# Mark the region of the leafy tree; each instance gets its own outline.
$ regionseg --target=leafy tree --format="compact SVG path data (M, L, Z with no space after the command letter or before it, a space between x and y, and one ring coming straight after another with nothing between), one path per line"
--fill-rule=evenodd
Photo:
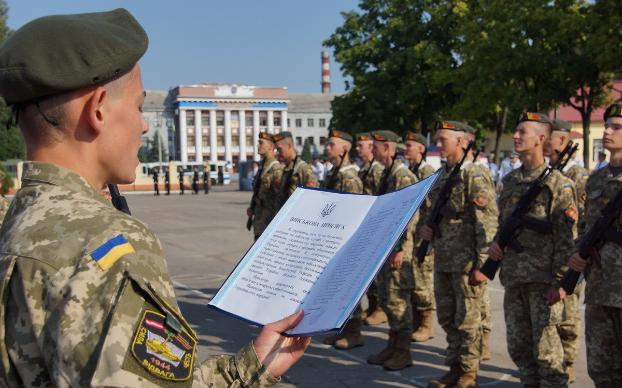
M309 163L312 161L312 153L311 148L312 146L308 138L304 140L303 147L300 158Z
M158 137L158 131L154 131L152 137L147 139L147 143L140 148L139 153L139 160L144 163L155 162L159 162ZM161 148L162 158L162 162L166 162L168 159L166 148L162 143Z
M3 177L0 181L0 195L5 195L8 193L9 189L13 187L14 185L14 181L8 170L6 168L1 162L0 164L0 177Z

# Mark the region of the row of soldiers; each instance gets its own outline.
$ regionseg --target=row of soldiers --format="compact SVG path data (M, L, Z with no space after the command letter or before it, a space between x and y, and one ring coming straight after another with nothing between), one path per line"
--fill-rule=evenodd
M202 174L198 170L198 168L194 167L193 172L191 187L194 194L198 194L201 186L203 189L205 194L209 194L210 184L210 180L209 171L206 167ZM154 167L151 171L154 187L154 195L159 197L160 193L159 183L160 179L160 167ZM163 170L166 195L170 195L171 186L170 183L170 173L168 167L164 167ZM184 176L185 178L184 170L181 168L178 169L179 191L180 195L184 195L185 191ZM200 183L202 176L202 184Z
M570 141L570 125L562 121L552 121L545 114L525 113L519 118L513 140L524 165L505 177L502 191L498 197L488 169L476 163L470 150L464 155L468 143L474 140L474 129L463 122L442 121L436 127L436 144L446 162L436 183L368 293L369 308L365 314L359 306L341 333L324 340L341 350L363 345L361 333L362 323L375 324L388 320L390 329L388 345L381 352L368 357L368 363L382 365L391 371L411 366L410 341L427 341L432 335L434 310L447 338L446 364L451 368L445 375L430 382L429 387L475 387L480 360L490 359L491 312L486 277L479 270L487 259L502 261L501 281L505 288L504 307L509 354L520 370L521 382L527 387L564 386L574 379L574 366L580 344L580 287L567 296L560 285L571 255L578 270L584 269L587 263L576 255L577 227L585 231L607 201L619 187L615 164L592 177L587 184L589 173L570 157L561 171L555 170L548 174L543 189L532 203L510 247L499 246L499 226L507 222L521 197L544 171L554 165ZM328 157L335 166L322 186L327 189L379 196L412 184L433 174L433 168L425 162L426 138L414 132L407 133L404 143L408 167L395 156L401 137L390 131L357 134L356 140L346 133L332 129L326 149ZM253 201L262 200L253 214L262 214L262 222L255 230L256 239L297 185L318 186L309 167L296 157L290 133L275 135L262 134L264 163L268 175L258 174L258 184ZM597 386L620 385L621 366L611 341L593 330L587 315L588 369ZM610 306L618 314L621 302L614 292L618 280L605 275L618 273L618 266L601 258L605 252L611 260L620 247L614 245L601 253L598 263L597 281L597 292L587 292L588 313L590 300ZM608 108L604 145L614 154L612 135L617 127L610 121L622 121L622 104ZM615 315L605 325L601 318L612 310L603 307L592 313L600 318L598 327L606 326L609 334L620 332L619 315ZM432 219L431 210L440 200L441 189L451 177L451 188L442 208L440 221ZM413 260L417 247L424 241L431 241L432 247L421 264ZM349 160L348 154L355 140L356 150L364 165L359 169ZM278 149L285 168L274 157L274 148ZM607 273L600 270L604 262L612 266ZM290 148L281 155L283 138ZM456 175L450 173L458 163L460 168Z

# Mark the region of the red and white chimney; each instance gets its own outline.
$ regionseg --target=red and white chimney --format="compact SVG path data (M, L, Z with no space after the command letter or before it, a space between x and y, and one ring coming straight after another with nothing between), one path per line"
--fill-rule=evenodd
M322 89L322 94L329 94L331 89L330 76L329 53L326 51L322 51L321 55L322 65L322 83L321 81Z

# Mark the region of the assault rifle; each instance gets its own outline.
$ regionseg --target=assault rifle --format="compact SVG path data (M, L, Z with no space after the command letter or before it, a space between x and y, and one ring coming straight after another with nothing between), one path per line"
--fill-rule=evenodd
M467 146L463 151L463 155L459 162L455 165L453 167L443 186L440 190L437 198L433 206L430 211L430 222L426 225L436 230L435 231L436 236L440 236L440 232L438 226L443 218L442 211L450 197L456 178L460 171L463 164L467 157L469 152L474 147L474 142L470 141ZM423 263L424 259L428 252L430 241L426 240L423 240L417 249L416 256L419 264Z
M562 171L570 160L571 160L578 149L578 144L574 143L571 140L566 147L560 154L560 156L563 154L566 149L568 149L565 160L561 161L559 164L559 170Z
M381 195L386 194L386 193L388 189L388 183L390 175L394 165L397 154L397 153L392 156L392 160L390 166L389 166L383 171L383 175L381 177L380 183L376 192L375 195Z
M111 197L113 206L118 210L123 212L129 215L131 215L127 202L124 196L121 195L118 188L116 184L107 184Z
M340 157L340 161L338 165L334 167L329 178L326 180L322 186L322 188L325 188L332 189L336 182L337 176L341 167L346 156L348 151L346 149Z
M592 258L598 261L599 257L598 252L606 242L611 241L619 242L622 241L622 232L612 226L622 210L622 189L617 192L613 199L609 201L605 207L601 210L601 215L598 219L582 238L579 245L579 255L583 258ZM562 280L561 285L568 295L573 293L581 273L572 269L569 269Z
M290 170L285 171L282 177L281 185L279 193L281 201L281 206L284 205L288 198L287 193L293 173L298 157L297 155L294 160L292 165L292 169Z
M253 193L250 204L251 215L247 217L246 227L249 232L252 226L256 204L260 186L261 176L262 175L265 163L265 158L261 161L261 165L257 173L254 178L253 185Z
M525 193L520 197L516 206L507 220L502 224L498 234L497 243L503 252L507 246L511 247L517 252L521 253L524 249L516 238L523 228L528 228L542 234L552 234L552 227L548 221L539 220L526 215L533 203L545 186L545 182L553 170L560 170L562 165L570 153L573 147L571 142L560 153L556 162L551 166L546 166L544 170L529 187ZM489 279L493 280L501 262L488 258L479 271Z

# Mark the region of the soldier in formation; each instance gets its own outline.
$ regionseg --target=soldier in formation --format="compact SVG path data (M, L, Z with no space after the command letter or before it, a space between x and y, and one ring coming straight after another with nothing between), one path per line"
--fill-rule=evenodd
M301 357L309 343L309 337L288 338L280 334L298 323L303 317L302 311L264 327L256 338L235 355L214 357L202 362L196 359L198 337L179 309L159 240L149 228L134 218L116 209L100 193L107 183L129 184L134 181L141 138L149 129L141 112L145 94L137 62L147 48L147 35L138 22L123 8L111 12L49 16L32 21L13 33L0 48L0 96L19 111L19 124L26 143L29 162L25 163L21 186L0 237L0 312L0 357L3 361L0 377L4 387L58 386L160 386L177 387L200 386L271 386ZM63 68L59 73L59 57Z
M203 168L202 178L203 184L204 194L208 194L209 193L210 183L210 170L208 165Z
M159 169L158 167L154 167L153 169L152 167L152 173L154 188L154 195L158 196L160 195L159 188Z
M258 142L257 150L262 159L259 169L254 179L253 186L253 194L249 208L247 210L247 215L252 222L253 232L256 241L274 217L280 208L280 193L281 181L283 173L283 167L275 157L275 146L272 136L266 132L260 132Z
M476 282L471 279L477 276L497 227L497 210L495 189L489 171L484 167L472 162L473 156L469 153L458 174L452 183L449 198L443 209L440 224L435 225L430 212L426 212L420 232L421 239L433 242L435 270L434 277L434 289L439 323L445 331L448 344L445 363L451 368L444 376L429 382L428 387L475 387L481 354L482 326L481 307L488 285L480 279ZM474 129L465 123L453 121L443 121L436 124L436 142L442 158L447 158L443 173L430 192L432 206L442 199L437 195L448 179L453 168L463 156L468 143L474 139Z
M364 162L358 173L363 185L363 193L369 195L374 195L378 188L384 170L384 166L374 158L373 151L373 138L370 132L363 132L356 135L356 150L359 158ZM366 295L368 300L368 308L364 315L366 316L365 323L369 325L378 325L387 322L388 319L385 312L378 304L378 295L377 280L374 280Z
M307 163L298 156L295 149L291 132L286 131L271 135L278 151L278 155L280 162L284 164L283 176L280 189L280 198L281 204L284 204L298 186L313 187L318 187L318 182L312 169L311 165Z
M567 386L568 377L564 361L564 352L558 329L562 321L564 292L560 283L566 269L566 260L573 253L576 234L576 224L578 215L574 183L557 170L553 170L543 182L545 186L532 203L527 213L521 216L522 229L504 251L495 240L488 251L491 260L503 260L500 277L505 290L504 297L504 311L507 330L507 341L509 354L519 369L521 382L525 387L552 386ZM526 112L520 116L513 138L515 150L521 155L522 166L508 174L503 180L503 187L499 199L500 208L499 225L507 221L522 195L529 187L548 167L544 157L544 148L549 140L554 125L545 114Z
M196 167L193 168L192 186L193 194L195 194L195 195L199 193L199 175L198 168Z
M585 327L588 373L597 388L612 388L622 386L622 358L619 353L622 346L622 298L620 292L622 285L622 268L619 261L622 255L622 214L615 214L614 224L608 227L604 243L588 257L583 257L578 253L573 254L569 261L569 265L573 270L584 272L586 278L585 295ZM622 188L622 103L614 103L607 108L604 115L605 129L603 136L603 147L610 152L610 161L608 165L596 171L590 176L586 186L585 218L581 223L581 234L586 233L602 215L602 211L614 198Z
M180 166L179 168L178 166L178 177L179 183L180 195L184 195L185 190L184 179L185 174L184 173L184 168Z

